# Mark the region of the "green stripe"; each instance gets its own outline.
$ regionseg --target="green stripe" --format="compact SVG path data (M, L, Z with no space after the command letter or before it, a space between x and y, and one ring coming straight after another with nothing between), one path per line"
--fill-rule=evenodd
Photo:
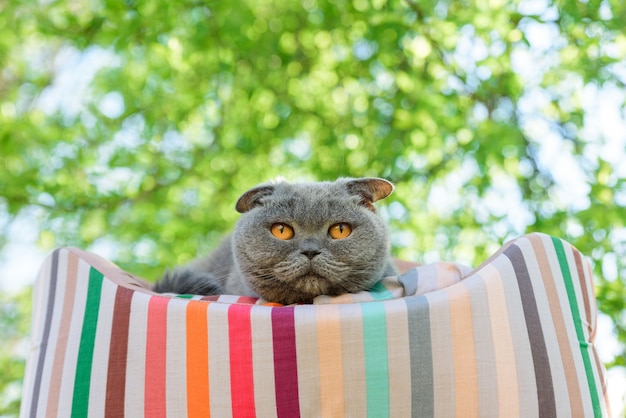
M386 316L384 304L379 302L361 303L363 318L364 349L365 355L366 379L367 417L379 418L389 416L389 377L387 343L387 333Z
M571 312L574 320L574 324L586 373L587 380L590 392L595 416L602 417L602 412L592 365L588 350L588 344L585 337L579 308L576 296L576 293L573 282L562 240L551 236L559 262L567 291Z
M89 282L84 316L77 362L72 407L72 417L87 417L89 400L91 376L94 348L103 279L103 275L95 269L91 268L89 274Z
M369 292L373 298L373 299L378 301L382 300L386 300L393 299L394 297L392 293L379 281L372 288Z

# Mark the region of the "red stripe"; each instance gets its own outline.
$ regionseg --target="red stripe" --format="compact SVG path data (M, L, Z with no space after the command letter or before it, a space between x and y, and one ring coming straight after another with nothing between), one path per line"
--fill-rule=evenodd
M258 301L258 297L242 296L238 298L237 303L242 304L246 304L253 305Z
M146 351L145 396L144 412L146 417L166 417L166 349L167 327L167 306L170 298L155 296L150 299L148 309L147 330Z
M252 346L250 313L252 309L252 305L238 304L229 305L228 315L230 354L231 394L233 409L233 417L254 417L255 413L253 367L252 362Z
M126 374L127 354L129 328L130 310L131 303L134 292L130 289L122 287L118 287L116 293L113 317L112 322L114 325L111 333L110 350L108 366L106 393L105 416L124 416Z
M277 414L279 418L285 417L288 418L300 416L299 403L298 379L294 307L278 307L272 309L272 324L273 338L275 386L277 409Z

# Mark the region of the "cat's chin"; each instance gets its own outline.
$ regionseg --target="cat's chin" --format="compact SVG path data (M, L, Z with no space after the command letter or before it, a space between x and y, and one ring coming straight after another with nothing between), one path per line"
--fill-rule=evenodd
M367 278L353 275L349 275L350 271L336 261L332 265L330 260L324 259L320 256L319 261L317 257L313 260L297 258L295 262L288 263L286 262L275 265L262 276L256 276L254 280L247 281L255 292L265 300L286 305L297 303L311 303L317 296L336 296L348 293L354 293L370 287Z
M311 303L315 297L322 295L338 295L347 291L339 291L333 285L332 280L325 277L314 272L310 271L299 276L281 280L272 284L266 283L255 291L268 301L280 303L285 305L297 303Z

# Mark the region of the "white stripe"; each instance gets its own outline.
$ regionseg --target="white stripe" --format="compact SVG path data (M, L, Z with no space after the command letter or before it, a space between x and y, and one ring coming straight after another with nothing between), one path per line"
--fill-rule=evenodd
M453 343L453 339L450 333L451 328L450 307L450 303L448 295L445 291L435 291L424 295L427 299L430 313L430 321L431 339L434 349L432 353L434 412L436 417L443 416L455 416L456 412L456 407L454 390L455 386L455 377Z
M94 346L92 370L90 386L88 414L90 418L104 417L106 398L106 390L111 339L112 324L116 295L117 285L105 278L104 278L102 287Z
M387 349L389 377L389 398L390 412L391 416L407 416L411 414L412 403L411 394L410 340L408 330L409 330L407 305L401 300L393 300L384 303L386 321L387 335Z
M209 382L211 410L211 416L224 417L232 416L231 386L230 377L230 352L228 318L228 312L229 304L217 303L209 303L207 311L208 318L209 338Z
M131 307L129 321L129 330L126 372L125 401L125 416L136 418L144 417L145 379L146 351L147 319L150 296L139 292L134 292L131 302Z
M76 287L70 326L68 333L67 345L64 363L60 392L57 416L71 416L71 413L79 348L82 331L89 281L89 274L90 266L82 260L79 260L77 268Z
M167 336L166 359L166 412L168 417L187 416L187 377L186 372L187 368L186 347L186 308L188 304L187 300L172 298L168 304L167 315Z
M276 398L275 389L273 339L272 324L271 316L272 308L268 307L254 306L251 312L251 324L254 389L256 412L256 416L261 417L273 418L277 416Z

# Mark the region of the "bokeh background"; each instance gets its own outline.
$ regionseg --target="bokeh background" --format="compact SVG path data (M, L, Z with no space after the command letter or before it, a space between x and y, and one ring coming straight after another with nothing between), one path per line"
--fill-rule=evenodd
M395 193L379 207L391 228L394 256L421 263L445 260L477 265L511 238L536 230L564 238L579 248L593 262L601 324L598 344L609 371L614 413L623 409L626 330L625 290L626 252L626 4L620 0L331 0L198 1L16 0L0 2L0 397L0 416L14 416L18 411L30 316L30 289L43 255L54 247L69 245L91 250L152 281L165 269L210 251L237 220L233 202L250 186L281 176L293 181L333 179L340 176L385 176L397 185Z

